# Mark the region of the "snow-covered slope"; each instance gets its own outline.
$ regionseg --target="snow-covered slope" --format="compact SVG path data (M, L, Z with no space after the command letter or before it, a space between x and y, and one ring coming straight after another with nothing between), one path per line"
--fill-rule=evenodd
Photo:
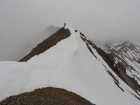
M97 105L140 105L139 96L134 91L119 78L111 69L98 53L94 47L86 37L78 31L76 33L73 28L68 26L67 28L70 30L71 34L69 37L59 42L55 45L39 55L36 55L26 62L0 62L0 101L12 95L16 95L20 93L33 91L35 89L45 87L54 87L63 88L78 94L88 100Z

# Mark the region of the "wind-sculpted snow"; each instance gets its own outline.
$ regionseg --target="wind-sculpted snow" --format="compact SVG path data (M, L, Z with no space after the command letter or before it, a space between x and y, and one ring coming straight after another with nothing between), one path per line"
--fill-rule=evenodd
M26 92L29 92L39 88L48 87L53 87L62 88L75 93L79 95L93 103L97 105L139 105L140 101L138 100L139 96L114 73L108 65L98 53L95 48L91 45L89 40L83 35L82 36L78 30L76 33L72 27L67 26L64 28L70 30L71 35L65 39L62 40L44 52L38 55L34 56L26 62L0 62L0 101L10 96L15 95Z

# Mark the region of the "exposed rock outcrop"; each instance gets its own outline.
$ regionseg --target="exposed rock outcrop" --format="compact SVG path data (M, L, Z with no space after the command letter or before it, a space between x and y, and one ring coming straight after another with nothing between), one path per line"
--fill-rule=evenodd
M49 88L36 89L35 91L31 92L24 93L19 95L9 97L1 102L0 101L0 105L96 105L94 104L93 104L80 96L74 93L67 91L63 89L57 88L47 87Z
M48 49L52 47L58 43L60 41L70 36L71 33L70 32L68 29L64 29L64 27L62 27L62 28L52 35L39 44L27 55L20 60L20 62L25 62L29 60L31 58L36 55L38 55L42 53Z

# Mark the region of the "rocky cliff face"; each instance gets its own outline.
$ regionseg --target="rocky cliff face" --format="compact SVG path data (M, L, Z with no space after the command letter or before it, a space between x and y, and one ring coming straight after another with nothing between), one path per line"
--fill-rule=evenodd
M108 45L108 48L107 48L109 52L108 55L113 64L114 68L116 68L119 73L120 77L134 90L140 95L140 67L140 46L130 42L123 42L125 43L115 44Z

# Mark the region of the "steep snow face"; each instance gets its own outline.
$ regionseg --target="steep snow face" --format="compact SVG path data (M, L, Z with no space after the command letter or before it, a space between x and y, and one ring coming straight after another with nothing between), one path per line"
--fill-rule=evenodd
M32 57L29 61L25 62L0 62L0 101L11 95L16 95L20 93L33 91L35 89L45 87L54 87L63 88L78 94L95 104L100 105L139 105L140 101L138 100L139 96L127 85L113 72L102 58L93 47L89 43L88 41L84 41L81 39L84 38L87 40L86 37L81 35L79 31L75 32L71 27L67 26L71 33L69 37L63 40L43 53L37 56ZM118 87L115 83L115 80L111 77L113 76L118 82ZM112 75L110 77L109 73Z

